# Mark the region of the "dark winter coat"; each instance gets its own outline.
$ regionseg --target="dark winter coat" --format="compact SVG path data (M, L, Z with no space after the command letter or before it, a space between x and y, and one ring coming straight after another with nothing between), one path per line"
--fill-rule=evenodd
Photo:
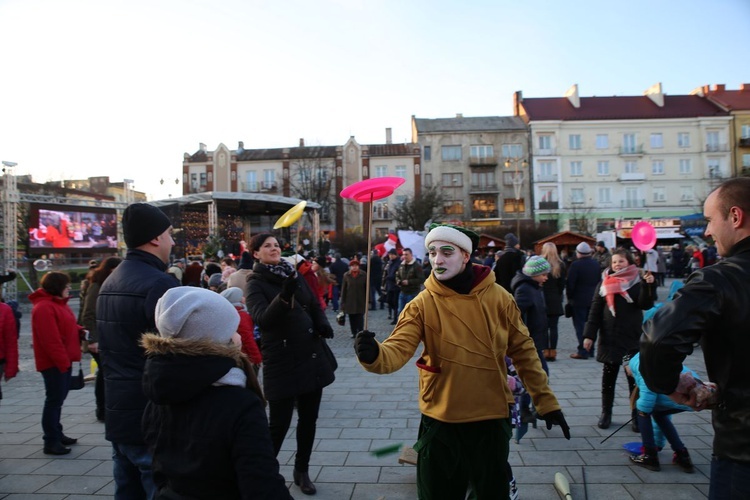
M367 279L364 272L361 270L355 278L351 272L347 272L344 276L341 292L341 310L348 314L364 314L366 307L366 291Z
M496 283L500 284L506 291L513 293L511 283L518 271L521 271L524 263L524 255L518 248L510 247L504 250L497 259L494 269Z
M567 270L565 264L561 262L561 272L559 278L554 278L550 273L548 280L542 286L545 298L546 307L548 316L562 316L564 312L563 305L563 297L566 284Z
M401 261L397 258L391 260L389 257L384 267L383 272L382 285L387 293L388 292L399 291L399 287L397 283L397 272L400 266Z
M336 280L336 284L340 286L343 281L343 276L349 269L348 265L339 258L338 257L329 267L329 272L335 276Z
M145 439L153 453L154 481L158 489L157 499L291 499L274 453L263 401L253 390L245 387L213 384L235 367L241 368L250 381L252 370L237 346L217 344L209 341L165 338L150 334L143 337L147 358L143 379L143 391L149 399L142 422Z
M531 278L518 271L511 282L511 288L522 318L528 329L537 349L540 350L547 348L547 334L548 326L547 313L544 294L541 285Z
M596 287L600 280L602 272L597 261L590 257L581 257L571 263L568 272L566 286L566 293L568 301L573 307L590 307Z
M396 280L400 287L402 293L407 294L416 294L420 291L425 279L424 272L420 263L414 258L412 262L408 264L403 260L396 273ZM400 283L405 280L409 283L405 285L401 284Z
M625 298L618 294L614 295L615 317L610 311L606 303L606 299L599 294L601 282L597 285L583 336L596 342L598 337L598 345L596 350L597 362L620 365L624 355L638 353L643 320L643 310L653 307L654 302L650 286L642 281L634 285L627 291L633 302L629 304Z
M139 445L144 443L140 423L147 401L142 389L142 380L145 358L140 342L143 333L156 331L155 322L155 307L157 302L168 289L179 286L178 280L165 272L167 267L157 256L137 249L130 249L122 263L115 268L101 286L96 306L96 322L99 339L100 356L105 375L106 413L105 438L113 443Z
M377 255L371 255L369 260L370 272L370 284L372 289L379 289L382 283L383 265L383 260Z
M279 296L284 278L270 272L265 265L257 263L248 281L246 301L249 313L261 332L262 345L264 394L269 401L284 399L311 392L329 385L334 381L334 370L323 351L324 339L319 336L331 327L316 298L302 277L298 277L299 287L295 293L293 303L285 303Z

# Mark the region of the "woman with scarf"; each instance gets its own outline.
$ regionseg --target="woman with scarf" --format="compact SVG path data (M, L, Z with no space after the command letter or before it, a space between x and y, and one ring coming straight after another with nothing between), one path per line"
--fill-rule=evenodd
M625 249L619 248L612 253L611 266L602 273L602 280L597 286L584 332L584 348L589 352L598 337L597 361L604 364L602 376L602 412L598 424L599 428L606 429L610 427L616 382L623 356L637 354L642 329L643 311L652 308L654 302L650 286L642 286L642 280L651 285L654 281L653 275L647 271L642 279L631 254ZM635 383L633 377L626 374L630 393L634 391ZM638 432L637 421L634 417L632 426L633 432Z
M263 365L263 389L269 404L269 424L274 451L278 455L290 425L296 402L298 417L296 434L297 444L293 476L294 482L304 494L313 495L317 491L308 474L309 461L314 441L319 408L323 389L334 381L334 367L328 353L324 338L333 338L333 331L317 299L304 280L287 261L281 258L281 248L276 238L270 233L260 233L251 239L249 249L256 263L248 280L246 303L251 316L261 332Z

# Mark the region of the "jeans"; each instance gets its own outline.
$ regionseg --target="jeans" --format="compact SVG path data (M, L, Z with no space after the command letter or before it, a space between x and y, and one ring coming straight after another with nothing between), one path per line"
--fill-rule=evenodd
M355 336L356 334L364 329L364 314L361 313L357 314L349 314L350 329L352 336Z
M556 349L558 341L558 330L559 316L555 315L547 315L548 323L548 340L547 349Z
M43 438L45 446L50 445L59 444L63 436L63 428L61 422L61 409L69 391L71 372L70 368L65 372L62 373L55 367L41 371L45 387L45 400L42 415L41 423L43 431Z
M294 468L300 472L308 472L310 458L315 438L316 426L322 393L322 388L312 392L281 400L269 401L269 428L275 454L278 455L290 425L293 413L295 399L297 403L298 418L296 435L297 445Z
M713 456L711 464L711 471L709 493L709 500L738 500L750 498L750 464L720 458Z
M156 487L153 480L152 467L153 458L146 445L132 445L112 443L113 472L115 483L115 491L114 496L115 500L153 500L156 495Z
M339 309L339 302L341 287L340 285L333 285L332 288L333 289L332 294L332 298L331 298L334 311L338 311Z
M654 435L654 431L651 417L656 422L674 451L680 451L686 449L669 417L671 413L659 412L653 412L650 416L639 411L637 416L639 428L643 442L644 448L649 449L655 449L656 445Z
M418 293L409 293L401 292L399 295L399 302L398 315L400 315L404 308L409 302L415 298Z
M589 312L589 307L588 305L584 307L573 306L573 321L578 343L578 354L584 357L594 356L594 352L595 348L593 346L590 352L585 350L583 347L583 338L584 328L588 318Z

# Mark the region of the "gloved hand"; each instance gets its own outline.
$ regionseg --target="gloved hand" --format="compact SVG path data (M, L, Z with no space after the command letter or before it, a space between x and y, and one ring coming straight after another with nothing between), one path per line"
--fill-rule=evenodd
M555 410L544 415L540 415L539 417L546 422L546 426L548 430L552 429L553 425L557 425L560 426L566 439L570 441L570 429L565 419L561 410Z
M325 324L320 328L319 335L324 338L331 339L334 337L334 332L330 324Z
M295 273L285 279L282 285L282 290L280 294L280 298L286 302L290 302L295 292L299 286L299 282Z
M355 353L360 361L367 364L373 363L377 358L379 354L379 345L375 338L375 333L365 330L357 333L354 344Z

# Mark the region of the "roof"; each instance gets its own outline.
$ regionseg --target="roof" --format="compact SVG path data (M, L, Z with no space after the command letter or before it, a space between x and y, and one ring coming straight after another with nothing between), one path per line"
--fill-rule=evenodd
M526 112L530 121L557 120L569 121L580 120L611 120L689 118L711 116L726 116L728 113L709 101L696 95L664 95L664 106L660 107L647 96L580 97L580 108L575 108L567 97L555 98L523 98L520 104Z
M750 84L743 84L740 90L725 90L723 86L715 90L708 90L705 94L708 99L713 101L721 107L730 111L746 110L750 110Z
M260 193L216 192L193 193L185 196L149 202L158 207L167 207L171 205L189 206L207 204L215 201L219 212L230 212L240 214L263 215L281 215L301 201L300 199ZM320 208L320 204L308 201L305 210L308 211Z
M236 155L237 161L281 160L286 159L335 158L337 153L337 146L311 146L307 147L281 148L259 149L245 149L231 152ZM208 161L208 153L203 150L199 150L185 160L189 163L204 163Z
M367 145L370 157L381 156L420 156L419 146L418 144L408 143L403 144L381 144Z
M497 131L506 131L525 130L526 126L521 118L513 116L490 116L486 117L464 117L425 119L414 118L418 133L462 132Z

